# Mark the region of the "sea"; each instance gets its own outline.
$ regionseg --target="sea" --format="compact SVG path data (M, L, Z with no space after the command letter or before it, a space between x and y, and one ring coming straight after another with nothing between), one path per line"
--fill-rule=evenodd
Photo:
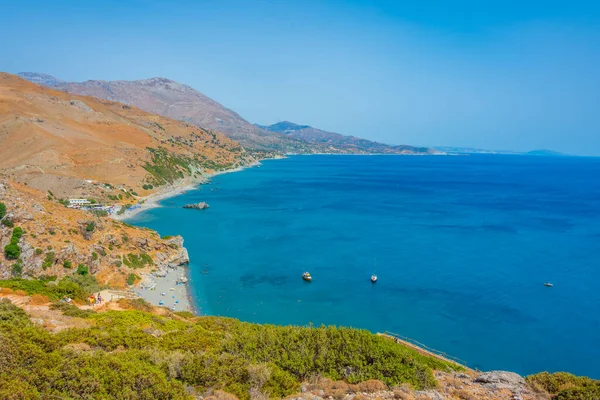
M600 158L499 155L439 156L339 156L315 155L263 161L260 167L213 177L212 182L182 195L162 201L162 207L143 212L127 222L155 229L162 235L182 235L190 255L191 290L199 313L231 317L251 322L275 324L351 326L377 332L393 332L458 358L472 368L510 370L524 375L544 371L565 371L600 379ZM182 209L184 203L209 202L208 210ZM300 277L306 270L314 277L310 284ZM379 277L375 285L369 280L373 273Z

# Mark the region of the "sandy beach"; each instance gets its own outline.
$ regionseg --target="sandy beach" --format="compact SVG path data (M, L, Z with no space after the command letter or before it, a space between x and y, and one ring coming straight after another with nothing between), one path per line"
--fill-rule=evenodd
M189 280L185 283L179 283L182 277L187 277L187 267L180 266L174 269L168 268L166 276L162 277L158 277L151 274L146 274L142 276L142 280L138 287L137 286L134 292L150 303L156 306L163 306L175 311L190 311L196 313L188 291Z

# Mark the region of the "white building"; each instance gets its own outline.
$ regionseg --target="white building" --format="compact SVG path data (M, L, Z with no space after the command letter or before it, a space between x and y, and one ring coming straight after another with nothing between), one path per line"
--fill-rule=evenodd
M91 204L89 203L91 202L86 199L69 199L69 204L72 205L82 205Z

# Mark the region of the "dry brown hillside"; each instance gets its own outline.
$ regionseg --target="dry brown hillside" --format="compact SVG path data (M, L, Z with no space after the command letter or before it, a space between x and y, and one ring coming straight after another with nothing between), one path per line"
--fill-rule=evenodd
M6 212L0 224L0 278L54 276L59 278L74 274L80 265L86 266L88 274L95 275L99 282L108 284L114 287L124 287L131 274L136 275L135 281L145 273L163 271L187 263L189 259L181 237L177 236L163 239L154 231L134 227L107 217L98 217L91 213L67 208L57 202L48 200L45 194L40 191L21 184L0 179L0 202L6 206ZM13 239L16 242L16 254L6 248Z
M187 179L200 178L203 173L235 167L253 162L238 143L222 135L179 121L150 114L137 108L119 103L66 93L37 85L11 74L0 73L0 172L13 179L44 191L52 191L56 197L105 197L112 192L123 189L145 195L164 185Z

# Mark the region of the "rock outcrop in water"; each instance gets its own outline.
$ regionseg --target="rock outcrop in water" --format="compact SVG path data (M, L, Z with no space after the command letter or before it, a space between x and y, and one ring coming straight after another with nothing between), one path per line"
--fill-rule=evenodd
M201 210L208 209L209 207L209 205L205 202L199 202L201 203L192 204L188 204L183 206L183 208L190 209L196 209Z

